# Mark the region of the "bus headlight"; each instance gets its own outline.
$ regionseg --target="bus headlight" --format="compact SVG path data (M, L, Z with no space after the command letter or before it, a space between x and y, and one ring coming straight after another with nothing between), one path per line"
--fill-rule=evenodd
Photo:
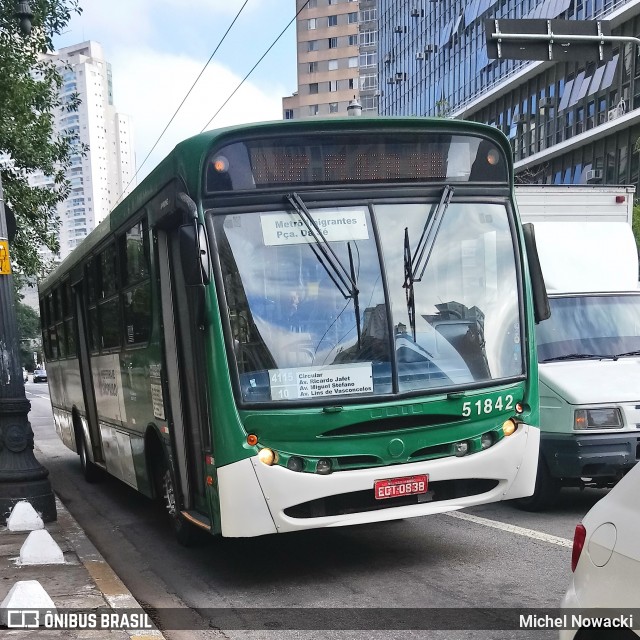
M517 427L517 423L512 419L508 419L503 423L502 427L504 436L510 436L516 431Z
M327 475L331 473L332 469L331 461L327 459L319 459L316 466L316 473L322 475Z
M619 408L612 407L592 409L580 409L575 411L574 416L574 430L608 428L621 428L623 425L622 416Z
M268 466L272 466L277 460L277 454L272 450L268 448L262 448L258 453L258 458L260 461Z

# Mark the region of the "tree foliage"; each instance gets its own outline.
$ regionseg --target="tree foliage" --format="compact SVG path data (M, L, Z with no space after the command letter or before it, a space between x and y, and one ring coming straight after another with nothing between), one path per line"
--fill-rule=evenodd
M59 97L62 84L61 72L53 58L42 55L53 50L52 38L64 30L74 12L80 13L79 0L30 0L29 5L34 15L32 32L27 37L21 33L19 21L15 15L17 4L16 0L0 0L0 167L5 199L14 212L18 229L11 246L12 263L25 275L38 275L43 267L38 249L45 247L56 253L60 249L57 234L59 226L55 207L69 195L70 184L65 175L72 153L82 152L74 135L65 133L55 134L53 130L55 114L57 110L76 111L78 103L77 94L64 98ZM30 186L29 175L40 170L53 181L53 186Z
M633 218L632 223L633 231L636 243L640 248L640 204L634 204L633 211Z
M40 335L40 320L38 312L28 305L18 302L16 305L16 318L19 336L21 340L30 340L37 339Z

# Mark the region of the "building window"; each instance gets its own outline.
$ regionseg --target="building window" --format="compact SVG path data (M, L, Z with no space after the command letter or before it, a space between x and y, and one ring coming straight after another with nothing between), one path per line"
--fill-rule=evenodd
M312 18L307 21L308 30L315 30L317 26L317 22L316 18Z
M318 71L318 63L317 61L313 61L308 63L308 72L310 73L314 73Z
M317 94L318 92L318 83L310 83L309 86L309 93L312 94Z
M350 24L357 23L358 21L358 13L356 12L352 12L348 14L348 23Z
M351 68L357 68L358 66L358 58L357 56L353 56L348 59L348 67Z
M355 79L352 78L348 79L348 87L349 89L353 89L354 87L354 80Z
M377 30L368 30L360 32L359 44L367 46L369 45L373 45L377 43Z
M316 8L317 6L317 0L308 0L307 8Z
M329 60L328 63L328 70L330 71L337 70L338 68L338 60L334 60L336 59L332 60Z
M332 103L329 103L329 112L332 113L338 113L338 103L336 102Z
M334 92L338 90L338 84L337 80L333 80L329 81L329 90L330 92Z
M369 67L377 65L377 52L366 52L361 54L360 53L359 64L360 67Z
M371 95L367 96L366 95L360 97L361 102L363 111L376 110L376 97Z
M358 44L358 36L357 34L353 34L348 36L348 45L351 46L357 46Z
M285 109L284 114L284 119L287 120L292 119L294 118L294 114L293 109Z
M335 15L330 15L332 16L328 16L328 22L327 26L330 27L337 26L337 16Z
M377 87L377 74L368 74L360 77L360 85L363 90L369 89L373 89Z
M333 49L338 47L338 41L337 37L333 37L328 39L329 45L329 49Z
M318 115L318 105L310 105L309 108L309 114L313 116L314 115Z
M316 51L317 49L317 41L315 40L310 40L309 42L308 40L307 47L308 51Z

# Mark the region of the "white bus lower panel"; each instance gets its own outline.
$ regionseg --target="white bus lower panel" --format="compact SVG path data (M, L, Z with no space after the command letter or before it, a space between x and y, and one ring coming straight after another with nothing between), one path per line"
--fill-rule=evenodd
M517 432L484 451L461 457L449 457L433 460L341 472L325 475L292 471L280 466L266 466L255 457L219 468L218 475L223 536L243 537L316 528L352 525L440 513L480 504L531 495L535 482L540 435L539 428L521 424ZM430 494L401 499L375 500L373 488L375 480L427 474L429 487L436 489Z

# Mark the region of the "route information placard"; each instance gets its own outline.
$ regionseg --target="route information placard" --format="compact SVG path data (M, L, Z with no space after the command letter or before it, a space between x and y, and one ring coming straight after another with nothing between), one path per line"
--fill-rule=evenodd
M293 400L350 394L373 393L372 367L371 363L356 363L351 365L331 366L325 368L311 367L280 369L269 370L271 396L272 400Z

